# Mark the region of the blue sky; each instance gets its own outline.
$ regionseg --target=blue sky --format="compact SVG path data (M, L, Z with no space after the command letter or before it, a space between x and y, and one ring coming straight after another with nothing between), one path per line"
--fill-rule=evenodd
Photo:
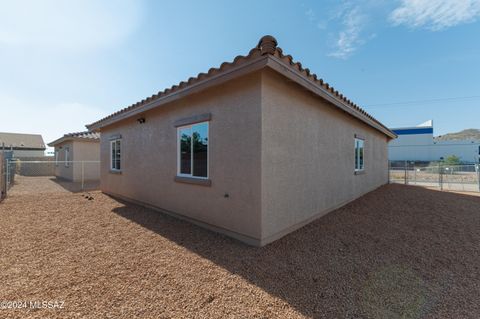
M0 131L42 133L47 143L68 132L84 130L85 125L161 90L249 51L262 35L270 34L276 37L282 49L390 127L412 126L433 118L437 135L468 128L480 128L480 40L480 0L410 0L388 1L377 0L313 1L130 1L126 0L110 1L85 0L79 1L30 0L0 1L0 113L2 118Z

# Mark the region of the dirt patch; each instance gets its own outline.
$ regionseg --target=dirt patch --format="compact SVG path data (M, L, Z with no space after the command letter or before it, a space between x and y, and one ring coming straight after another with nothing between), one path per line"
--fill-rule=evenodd
M401 185L389 185L367 195L266 247L254 248L190 224L141 207L121 202L97 192L86 198L82 194L54 193L38 196L12 196L0 204L0 217L2 221L0 265L0 301L65 301L63 309L35 310L30 309L0 310L0 317L5 318L317 318L476 318L480 312L480 198Z

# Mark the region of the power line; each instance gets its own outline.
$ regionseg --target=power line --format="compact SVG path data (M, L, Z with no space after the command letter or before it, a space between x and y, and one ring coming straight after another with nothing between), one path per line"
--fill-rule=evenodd
M404 105L426 103L445 102L470 99L475 99L480 98L480 94L476 96L472 96L454 97L441 98L435 99L415 100L399 102L384 103L376 104L365 105L365 107L376 107L383 106Z

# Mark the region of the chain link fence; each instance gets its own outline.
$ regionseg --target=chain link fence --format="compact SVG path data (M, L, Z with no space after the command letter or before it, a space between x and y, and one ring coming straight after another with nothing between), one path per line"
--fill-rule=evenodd
M447 165L443 163L430 164L426 165L422 163L418 164L414 162L405 162L403 164L389 162L389 179L390 183L400 183L410 185L415 185L440 189L441 190L463 191L472 192L480 192L480 164Z
M5 198L6 194L6 171L5 162L3 154L0 154L0 202Z
M56 161L52 158L47 157L37 160L7 159L3 161L3 177L5 192L4 196L14 194L32 194L62 192L78 192L98 189L100 182L100 161Z

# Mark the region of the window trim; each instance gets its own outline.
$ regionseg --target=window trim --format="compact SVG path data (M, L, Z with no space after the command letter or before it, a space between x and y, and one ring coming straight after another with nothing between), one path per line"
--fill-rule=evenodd
M110 151L109 155L110 159L110 165L109 170L116 173L121 172L123 167L121 157L122 159L121 152L123 148L121 140L121 138L114 138L116 139L111 139L109 140L110 146ZM112 154L113 146L116 145L117 140L120 144L120 155L119 159L120 163L120 167L118 170L117 168L113 166L113 158ZM116 151L115 149L115 153L116 155Z
M177 132L176 136L177 140L177 169L176 176L182 178L187 178L205 180L209 180L210 174L209 166L210 157L209 152L210 154L210 140L209 136L210 128L210 121L205 121L197 122L186 125L178 126L176 128ZM193 176L193 149L191 151L191 165L190 174L181 173L181 148L180 144L181 142L180 135L180 131L183 129L188 128L192 129L193 126L197 125L207 123L207 142L208 140L207 149L207 177L199 176ZM193 146L193 139L191 143L191 149ZM193 129L192 134L193 136ZM176 180L179 181L181 180Z
M354 142L354 170L355 174L360 174L365 172L365 139L357 135L355 135ZM363 144L361 150L362 148L363 155L362 153L363 162L361 166L360 165L360 157L358 153L357 152L357 141L361 141ZM359 164L357 168L357 156L358 158L358 162Z
M64 166L68 168L70 165L69 166L70 154L70 149L69 147L65 147L64 152L64 162L65 160Z
M174 122L174 125L176 128L190 125L197 124L210 121L212 117L211 113L203 113L205 114L201 114L184 118L179 119Z

